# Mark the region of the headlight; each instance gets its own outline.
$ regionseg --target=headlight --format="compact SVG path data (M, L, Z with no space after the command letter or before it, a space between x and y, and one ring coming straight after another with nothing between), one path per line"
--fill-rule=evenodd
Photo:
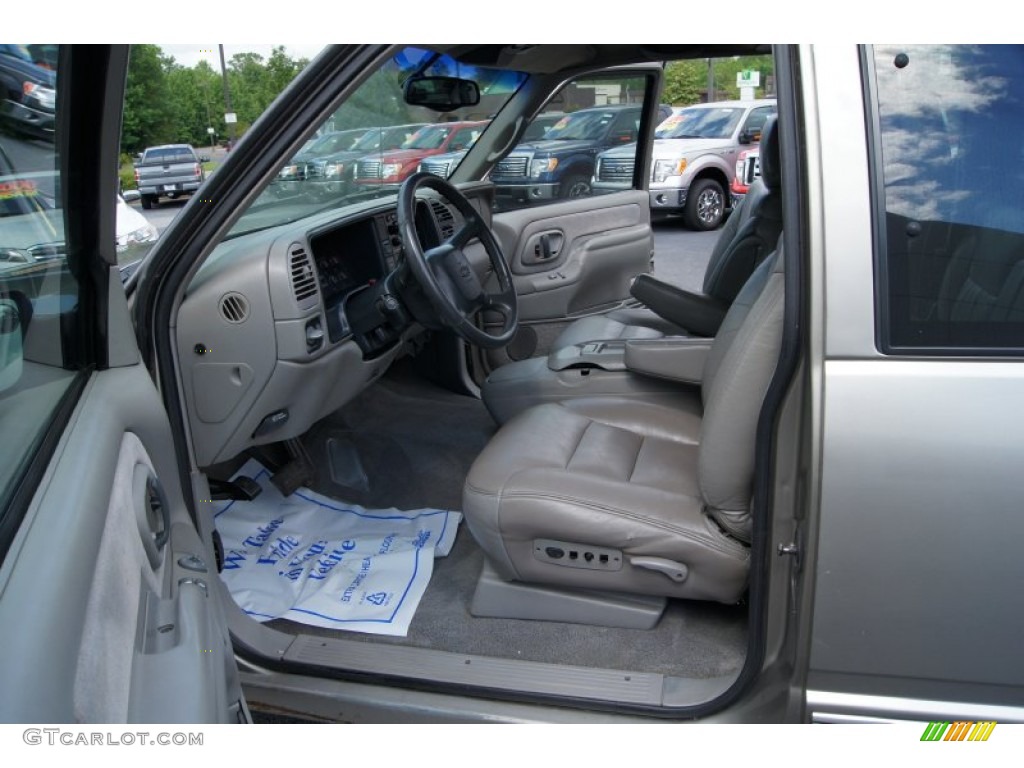
M655 182L662 182L672 176L681 176L687 167L687 160L683 158L679 160L656 160L654 164L652 179Z
M552 172L556 169L559 162L557 158L549 158L547 159L533 160L530 165L530 176L533 177L539 176L545 173Z
M345 167L343 163L329 163L324 167L323 172L325 177L330 178L337 176L341 176L343 174Z
M155 226L151 224L146 225L118 238L117 243L118 250L124 250L134 244L152 242L158 240L158 232Z
M34 100L42 107L52 111L55 107L55 99L56 95L54 90L48 87L28 82L23 82L23 92L25 96Z
M283 166L279 174L279 178L293 178L299 176L299 165L295 164Z
M384 163L381 168L381 174L382 178L386 178L399 175L402 171L404 165L400 162L395 162L391 163Z

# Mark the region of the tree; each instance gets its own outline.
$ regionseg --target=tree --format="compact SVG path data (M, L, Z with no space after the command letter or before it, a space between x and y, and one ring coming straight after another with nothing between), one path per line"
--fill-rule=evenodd
M203 60L192 67L184 67L165 55L157 45L136 45L131 49L122 137L122 151L135 153L148 146L165 143L189 143L199 146L211 141L206 128L213 127L218 137L227 135L224 122L225 106L222 75ZM305 68L308 60L288 58L283 46L275 47L268 60L253 52L235 53L228 64L227 74L233 110L237 115L236 136L259 117L284 88Z
M663 93L662 100L667 103L680 106L693 104L699 102L706 89L707 78L706 73L707 69L706 60L699 59L670 62L665 68Z
M136 153L150 145L164 142L173 135L175 119L175 107L168 88L165 70L174 60L165 58L157 45L132 45L130 53L122 128L122 146L125 151Z

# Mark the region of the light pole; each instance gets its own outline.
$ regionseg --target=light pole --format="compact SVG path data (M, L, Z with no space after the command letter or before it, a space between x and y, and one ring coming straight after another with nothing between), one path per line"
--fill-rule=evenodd
M218 44L223 83L225 106L225 121L229 144L233 141L234 135L234 130L233 125L235 121L235 116L232 110L225 60L224 48L223 44Z

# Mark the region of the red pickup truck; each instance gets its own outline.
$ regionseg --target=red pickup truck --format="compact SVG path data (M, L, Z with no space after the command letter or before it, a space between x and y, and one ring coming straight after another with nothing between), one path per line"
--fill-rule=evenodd
M424 158L439 154L457 151L468 148L489 122L486 121L441 123L424 126L397 149L379 154L366 155L357 162L355 173L355 183L366 188L382 189L392 187L396 189L404 180L416 172L418 165Z

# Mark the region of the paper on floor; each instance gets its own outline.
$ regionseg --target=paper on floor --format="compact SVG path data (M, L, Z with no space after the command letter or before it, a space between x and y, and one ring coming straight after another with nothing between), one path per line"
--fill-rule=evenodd
M285 499L270 481L269 474L258 462L250 461L238 471L255 479L264 490L253 502L220 502L214 515L224 543L225 563L222 577L237 603L258 622L281 618L316 626L404 637L431 575L433 559L450 553L462 514L438 509L407 511L366 509L341 503L303 488Z

